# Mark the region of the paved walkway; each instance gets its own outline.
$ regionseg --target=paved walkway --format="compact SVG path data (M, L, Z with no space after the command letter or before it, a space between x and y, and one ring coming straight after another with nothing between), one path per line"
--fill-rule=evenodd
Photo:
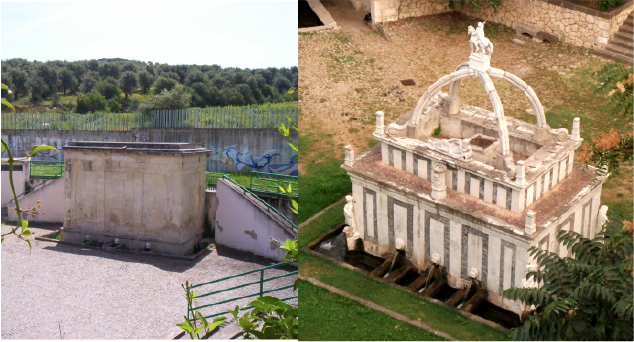
M8 235L1 247L1 294L2 298L1 333L2 339L60 339L60 331L64 339L153 339L162 338L186 315L186 304L181 286L186 281L200 283L270 265L273 261L242 252L220 247L196 262L152 256L143 256L119 253L118 254L43 241L33 241L33 248L29 251L28 244ZM48 230L29 228L37 235L48 234ZM275 270L267 275L279 274L286 271ZM2 224L2 233L7 232L10 228ZM223 298L216 297L217 302Z

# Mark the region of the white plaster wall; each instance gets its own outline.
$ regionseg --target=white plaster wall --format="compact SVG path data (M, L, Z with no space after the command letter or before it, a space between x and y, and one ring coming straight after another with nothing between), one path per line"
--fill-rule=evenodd
M16 194L17 196L24 192L25 188L25 184L29 178L29 174L28 163L23 164L23 171L13 171L13 181ZM13 198L13 193L10 184L9 171L1 171L1 199L3 207L7 205Z
M216 243L229 247L254 253L254 254L281 261L284 255L283 251L270 242L271 237L281 242L295 237L290 234L275 221L243 196L235 191L219 179L217 186L218 208L216 215L217 225L215 233Z
M27 209L36 205L36 201L40 200L41 207L35 209L40 213L47 213L34 216L30 215L26 218L28 222L49 222L62 223L64 220L64 178L61 177L52 179L32 192L19 199L21 209ZM15 210L8 209L8 217L10 221L17 221L17 215Z

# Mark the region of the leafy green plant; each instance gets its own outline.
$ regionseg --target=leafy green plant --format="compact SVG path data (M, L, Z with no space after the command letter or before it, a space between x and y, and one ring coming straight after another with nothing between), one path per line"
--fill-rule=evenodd
M432 135L435 137L440 137L441 129L440 123L439 126L435 129L434 130Z
M624 3L625 0L599 0L598 7L599 11L610 11L610 10L615 8Z
M584 145L577 154L577 159L581 162L587 165L592 163L599 169L598 174L601 175L605 174L604 166L606 166L610 172L619 173L619 163L634 159L634 140L631 134L624 136L619 135L612 127L609 133L602 132L601 137L597 137L591 138L592 142L588 145Z
M24 160L30 157L40 150L51 149L57 151L56 148L46 145L34 145L31 150L26 152L27 157L21 158L14 158L13 154L6 141L2 137L1 142L1 148L0 155L7 151L7 159L1 162L9 164L9 181L13 195L18 222L16 226L8 232L1 235L1 242L4 242L5 236L10 235L14 235L19 239L26 241L31 249L31 242L26 238L32 235L31 231L27 229L28 225L28 221L22 218L22 214L29 210L21 210L18 201L13 180L13 168L15 161ZM4 98L2 98L1 103L15 111L14 107ZM11 92L5 84L1 84L1 89L6 90L9 95Z
M149 115L154 110L184 109L190 106L192 95L187 91L183 85L177 84L170 90L163 90L159 95L154 95L149 98L138 107L138 110L145 115Z
M117 101L116 97L111 99L106 102L111 113L116 113L120 112L122 108L121 104Z
M247 312L241 317L238 315L240 306L236 306L234 310L229 311L242 329L246 339L255 337L259 339L298 339L298 309L275 297L269 296L264 296L248 304L255 307L251 312Z
M535 305L537 309L522 326L513 330L512 336L514 340L633 340L633 265L632 222L611 218L593 240L575 232L562 230L557 234L557 241L570 251L571 257L560 257L555 253L542 250L536 247L530 247L528 251L538 263L540 269L526 273L527 279L533 276L536 283L543 283L542 288L512 288L504 291L504 296L512 300L519 300L528 307Z
M610 99L603 111L615 115L621 114L625 117L631 119L634 98L633 93L633 88L634 70L631 66L627 66L618 60L613 63L608 64L594 74L600 83L594 94L603 93L609 90L608 95Z
M210 324L206 319L198 310L193 313L194 317L190 319L188 316L184 316L185 322L179 323L177 325L187 332L192 340L195 339L200 339L200 333L204 331L203 337L207 336L215 328L226 321L226 317L216 317ZM191 291L189 281L181 285L186 292L184 296L188 303L188 314L194 306L194 299L196 295L197 291Z
M77 103L76 112L82 114L90 112L105 111L108 102L104 96L98 94L88 93L87 94L79 95L77 98Z

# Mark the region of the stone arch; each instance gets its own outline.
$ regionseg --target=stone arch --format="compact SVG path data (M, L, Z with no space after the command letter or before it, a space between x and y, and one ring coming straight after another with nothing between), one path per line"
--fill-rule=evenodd
M488 74L467 68L463 68L445 76L428 88L427 92L420 98L412 116L410 123L414 125L418 124L423 111L432 96L443 87L458 81L463 78L476 75L481 80L493 105L494 113L497 120L500 143L500 151L503 156L508 156L510 153L510 149L507 126L502 105L499 97Z
M514 74L495 68L490 68L487 72L491 77L503 79L524 93L524 94L533 108L536 118L538 128L543 128L547 126L545 115L539 99L531 87ZM458 92L460 81L456 80L449 85L448 104L448 114L455 114L459 113L460 101L458 96ZM469 67L469 63L463 63L457 67L455 71L458 71Z

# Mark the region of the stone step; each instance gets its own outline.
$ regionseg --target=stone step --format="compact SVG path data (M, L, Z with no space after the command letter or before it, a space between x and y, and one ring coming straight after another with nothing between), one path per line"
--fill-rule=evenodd
M634 53L631 49L625 48L618 46L614 46L610 44L606 45L606 50L612 52L616 54L619 54L627 56L631 58L634 57Z
M623 32L616 32L613 39L619 38L627 41L633 41L634 39L634 34L627 33Z
M634 43L631 39L627 39L619 38L615 36L609 43L609 45L619 46L625 48L632 50L634 49Z
M625 26L634 27L634 18L627 18L627 20L625 20L621 26L621 27Z
M628 57L621 54L617 54L613 52L602 49L595 49L594 51L593 49L593 54L603 57L611 59L613 59L617 58L624 62L629 64L630 65L634 65L634 58Z
M624 25L620 27L619 32L622 32L632 34L634 33L634 28L630 26L628 26Z

